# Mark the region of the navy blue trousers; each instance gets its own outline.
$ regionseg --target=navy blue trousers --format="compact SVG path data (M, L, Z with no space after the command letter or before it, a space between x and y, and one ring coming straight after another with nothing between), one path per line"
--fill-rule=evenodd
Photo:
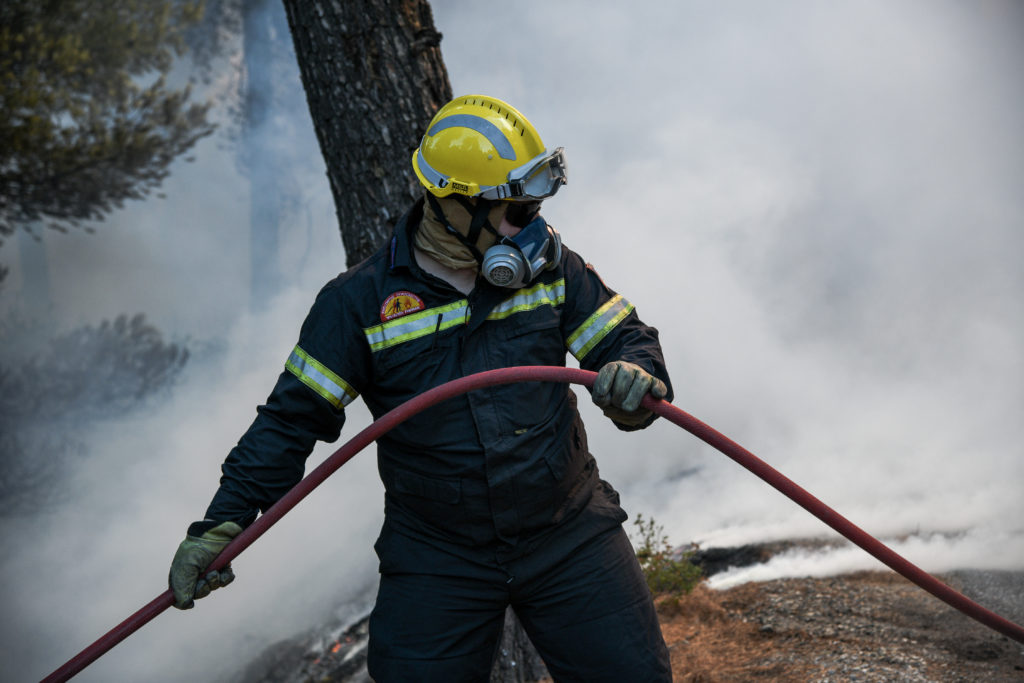
M399 568L389 568L384 561L376 604L370 618L369 673L376 682L487 682L501 636L505 608L511 605L556 682L671 681L669 658L649 592L632 547L621 526L615 526L574 547L561 548L554 541L523 557L503 563L453 562L449 554L425 540L404 537L388 542L391 547L401 546L419 560L419 571L404 560Z

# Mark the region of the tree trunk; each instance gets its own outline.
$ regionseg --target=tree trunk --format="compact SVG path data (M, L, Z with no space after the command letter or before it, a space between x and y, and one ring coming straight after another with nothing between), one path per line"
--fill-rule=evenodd
M453 97L440 49L441 34L435 29L430 5L424 0L348 0L342 3L319 0L284 0L305 91L334 197L348 267L370 256L391 234L395 223L423 191L411 168L411 157L436 110ZM491 677L492 683L519 683L538 680L546 675L546 668L510 609L501 646Z
M508 608L506 612L503 632L498 652L490 676L489 683L530 683L550 678L546 666L529 639L512 609Z
M453 96L439 47L441 36L434 27L431 9L426 0L348 0L339 3L322 0L284 0L303 82L334 198L348 267L362 261L389 237L397 220L421 191L410 163L423 131L437 109Z

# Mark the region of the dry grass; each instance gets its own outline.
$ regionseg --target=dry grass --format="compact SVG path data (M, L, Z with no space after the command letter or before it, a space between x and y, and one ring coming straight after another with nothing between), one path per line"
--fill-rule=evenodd
M690 683L711 683L730 681L766 680L779 681L807 681L812 671L809 667L778 660L785 659L785 653L770 639L763 636L755 625L745 622L728 612L722 604L719 594L700 584L694 591L678 600L663 596L656 601L663 633L670 650L674 681Z
M795 682L857 680L869 683L894 681L1024 681L1024 650L1017 644L973 621L899 577L887 572L864 572L845 576L820 579L784 579L763 583L748 583L719 593L701 584L693 592L677 600L663 596L656 600L663 633L671 653L674 681L710 683L732 681L770 681Z

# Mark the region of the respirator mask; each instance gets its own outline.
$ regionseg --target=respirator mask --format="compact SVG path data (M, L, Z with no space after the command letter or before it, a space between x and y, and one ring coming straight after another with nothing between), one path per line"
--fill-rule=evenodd
M488 282L496 286L516 289L525 286L536 278L543 270L557 267L561 258L561 242L559 234L537 213L534 218L513 237L502 236L498 243L488 248L485 253L481 265L481 273Z
M426 226L427 233L440 228L460 244L469 258L475 259L485 280L495 286L515 289L525 286L545 269L557 266L561 257L561 240L558 234L539 214L541 200L511 202L462 197L457 194L441 200L428 192L424 195L438 224L437 228ZM502 220L519 229L515 236L503 236L497 226ZM416 238L424 237L424 222ZM428 246L417 241L417 248ZM447 202L447 212L440 202Z

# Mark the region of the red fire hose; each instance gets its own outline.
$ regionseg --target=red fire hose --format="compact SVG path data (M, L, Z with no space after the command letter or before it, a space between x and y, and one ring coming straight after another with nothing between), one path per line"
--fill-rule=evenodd
M677 407L647 395L642 405L701 439L752 472L873 556L920 587L981 623L1014 640L1024 643L1024 628L988 610L914 565L842 516L741 446ZM522 366L488 371L461 378L434 388L397 407L368 426L324 461L229 544L210 566L211 570L220 570L247 548L309 493L366 446L408 418L442 401L473 390L500 384L535 381L572 383L591 387L597 373L579 369L539 366ZM167 590L44 679L44 683L68 680L173 604L173 594Z

